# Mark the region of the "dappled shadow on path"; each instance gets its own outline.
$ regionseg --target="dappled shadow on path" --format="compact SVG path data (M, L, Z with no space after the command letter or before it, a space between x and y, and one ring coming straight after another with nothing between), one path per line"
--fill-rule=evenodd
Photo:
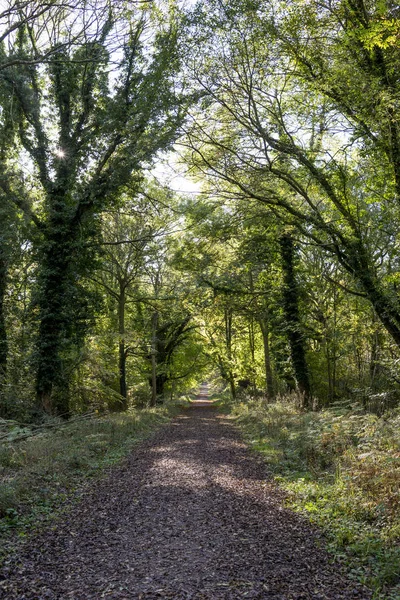
M349 581L337 567L332 567L320 545L322 538L306 521L283 507L281 493L268 478L265 468L246 448L227 417L217 416L214 408L193 406L136 449L124 465L111 471L107 478L94 484L90 492L51 530L43 532L3 574L7 578L0 588L0 598L25 600L42 599L73 599L77 600L166 598L229 599L252 598L281 600L320 599L368 599L370 595Z

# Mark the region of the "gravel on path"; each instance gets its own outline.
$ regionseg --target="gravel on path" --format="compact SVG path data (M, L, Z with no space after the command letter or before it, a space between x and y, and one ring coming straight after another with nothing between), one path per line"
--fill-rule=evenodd
M163 598L209 600L230 599L301 600L369 600L372 594L347 578L338 565L332 565L323 547L323 536L303 518L284 507L284 495L268 476L265 465L247 449L233 423L207 403L203 389L201 400L136 448L124 464L111 470L107 477L94 483L79 501L54 525L27 542L17 557L0 572L0 598L10 600L99 600L104 598L123 600Z

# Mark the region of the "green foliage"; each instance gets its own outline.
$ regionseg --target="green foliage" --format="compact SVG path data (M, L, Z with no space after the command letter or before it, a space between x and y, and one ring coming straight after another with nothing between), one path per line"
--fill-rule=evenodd
M119 191L133 180L139 180L142 172L159 152L174 143L188 101L173 80L180 64L177 48L177 14L138 9L125 12L122 6L101 5L89 18L86 5L79 3L71 9L54 8L45 49L47 59L42 65L38 57L38 39L43 43L41 21L34 18L28 36L24 27L16 25L18 35L9 39L9 63L5 60L0 73L0 93L13 98L12 104L3 102L2 115L4 132L10 119L15 122L16 160L8 160L7 172L2 173L8 203L22 211L37 227L37 234L31 236L37 262L37 270L34 283L37 326L34 359L37 392L40 408L51 413L69 416L69 384L87 332L99 307L97 290L85 285L84 279L93 272L101 212L118 202ZM72 44L63 32L65 19L77 34ZM20 163L25 164L28 156L33 168L28 180L21 172ZM11 60L16 51L24 60ZM113 76L109 73L112 60Z
M215 196L229 199L229 209L245 204L250 213L254 203L275 218L281 230L290 225L297 231L301 243L321 248L327 261L335 263L353 280L354 293L367 298L395 343L400 347L400 309L392 273L397 270L396 232L392 228L397 219L400 173L399 135L398 120L394 113L399 90L395 70L399 63L399 51L392 46L385 48L376 46L370 54L351 36L352 32L369 31L377 9L374 2L367 6L340 1L335 11L316 2L292 2L289 8L278 2L260 2L256 7L240 1L230 10L211 0L198 9L193 26L192 36L204 35L204 44L200 47L193 45L193 61L196 65L190 81L194 88L202 90L207 102L207 116L201 105L192 110L192 120L185 139L189 167L206 179ZM385 249L387 260L377 248ZM388 13L387 5L379 10Z
M172 231L178 226L174 210L177 200L171 190L151 180L141 182L134 191L128 186L120 197L121 209L106 212L103 218L101 242L101 260L91 278L89 284L103 295L104 307L88 342L81 368L81 379L75 390L84 389L87 400L92 406L100 405L102 397L110 400L110 394L102 394L106 389L113 390L113 406L124 410L124 390L126 391L125 404L145 405L152 400L152 351L154 347L157 402L191 387L202 379L207 362L193 316L196 309L196 291L191 281L178 270L172 259L176 242Z
M236 404L230 408L251 446L263 455L277 482L288 491L289 506L306 513L311 520L324 527L328 537L330 550L349 564L354 575L374 588L376 598L396 598L398 593L400 554L398 545L400 532L400 464L399 460L400 442L399 429L400 415L398 410L379 417L363 413L362 409L339 407L317 413L304 413L295 408L293 401L285 399L275 404L267 404L262 400Z
M366 48L371 51L376 47L383 49L386 49L397 44L400 36L400 24L399 19L389 19L382 17L373 23L367 28L357 31L358 37Z
M397 402L399 380L399 285L398 230L399 130L397 114L398 82L397 14L395 7L379 1L362 6L340 0L333 11L314 0L289 3L236 1L228 5L206 0L182 17L176 6L141 6L99 1L93 29L85 31L86 4L46 6L55 34L46 36L35 12L30 13L31 30L17 26L17 35L8 35L0 50L0 197L0 378L2 415L26 421L40 421L42 411L68 415L94 409L120 410L177 395L218 369L234 396L247 385L255 396L266 390L269 397L302 387L314 408L330 406L342 397L362 398L365 408L378 413ZM174 144L185 120L185 135L180 138L181 160L204 189L189 200L144 175L158 155ZM296 282L296 294L290 294L280 243L290 232L297 256L290 278ZM73 45L63 35L72 20L77 36ZM158 398L152 398L150 384L153 366ZM10 7L10 23L19 17Z

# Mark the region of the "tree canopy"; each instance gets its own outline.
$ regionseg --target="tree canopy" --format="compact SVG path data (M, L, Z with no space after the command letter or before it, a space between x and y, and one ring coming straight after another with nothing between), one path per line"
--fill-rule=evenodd
M354 395L364 400L382 392L395 399L400 378L397 367L400 343L399 260L398 236L400 183L399 62L399 10L396 3L358 0L235 1L205 0L187 8L162 2L76 2L8 3L0 15L0 221L0 375L2 415L47 413L66 416L94 405L125 410L133 403L156 403L208 376L219 374L234 398L245 387L272 400L278 393L297 392L306 408L318 407ZM196 180L200 191L191 196L158 180L153 167L161 158Z

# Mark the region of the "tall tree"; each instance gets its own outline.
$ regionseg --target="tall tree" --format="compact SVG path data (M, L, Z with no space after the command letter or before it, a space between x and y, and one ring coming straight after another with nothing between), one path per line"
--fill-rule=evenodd
M141 206L131 200L124 200L124 207L118 210L109 211L104 215L100 248L100 259L96 271L90 278L107 294L116 308L117 315L118 349L119 392L122 399L118 406L122 411L127 409L128 393L126 370L127 359L130 349L127 339L128 335L127 326L127 304L133 302L132 295L138 284L139 274L145 263L145 255L146 247L156 234L148 220L145 210L140 210Z
M304 396L304 407L309 409L311 401L311 392L308 368L306 360L304 337L304 333L301 326L299 304L299 293L295 270L295 248L293 239L290 233L286 232L280 237L280 243L282 262L284 287L283 292L283 299L284 313L291 353L292 361L300 393Z
M308 3L304 23L299 3L292 3L288 12L277 3L241 3L229 8L218 2L210 2L196 13L193 28L195 37L203 36L201 55L194 47L191 77L192 85L203 92L202 103L187 129L186 143L190 165L211 180L221 195L256 201L264 205L284 223L295 227L302 236L323 248L326 254L332 256L355 281L359 291L369 299L376 313L396 344L400 347L400 307L393 284L396 244L397 204L393 202L396 196L396 129L398 125L391 112L382 109L376 118L372 113L373 91L366 93L371 103L366 106L361 88L350 83L347 94L340 66L344 55L348 80L361 81L361 60L369 61L369 51L357 36L366 34L365 30L356 32L354 51L358 58L352 58L351 28L349 23L344 34L341 22L343 6L351 10L350 3ZM388 72L393 73L398 61L398 50L389 42L385 50ZM383 75L375 59L368 69L372 89L376 90ZM332 99L332 83L341 90L342 101ZM383 160L381 149L387 132L391 141ZM389 96L391 105L396 105L393 76ZM374 36L374 57L383 53ZM377 248L385 248L388 259L381 261ZM379 10L377 2L373 12L378 20ZM316 72L315 83L309 85ZM366 109L364 116L360 104Z
M41 241L38 249L39 269L37 291L39 330L36 354L37 372L36 387L40 405L48 412L68 415L68 377L70 352L82 340L89 315L89 302L81 283L83 277L90 269L92 250L87 242L95 232L99 213L116 198L117 191L161 149L165 149L175 138L184 110L183 102L173 83L173 74L177 67L176 41L177 37L176 22L160 22L156 30L149 10L138 9L125 13L123 3L110 6L107 2L104 10L96 10L95 23L89 6L87 15L90 25L77 45L65 46L60 14L48 36L49 57L44 66L39 67L28 60L35 52L35 29L21 30L18 39L18 54L28 59L22 64L4 67L0 77L14 99L14 118L19 124L18 135L22 147L34 165L40 194L43 200L40 216L30 208L28 189L24 189L24 198L13 198L18 207L29 212L40 228ZM21 177L15 167L7 175L8 181ZM149 47L150 36L154 45Z

